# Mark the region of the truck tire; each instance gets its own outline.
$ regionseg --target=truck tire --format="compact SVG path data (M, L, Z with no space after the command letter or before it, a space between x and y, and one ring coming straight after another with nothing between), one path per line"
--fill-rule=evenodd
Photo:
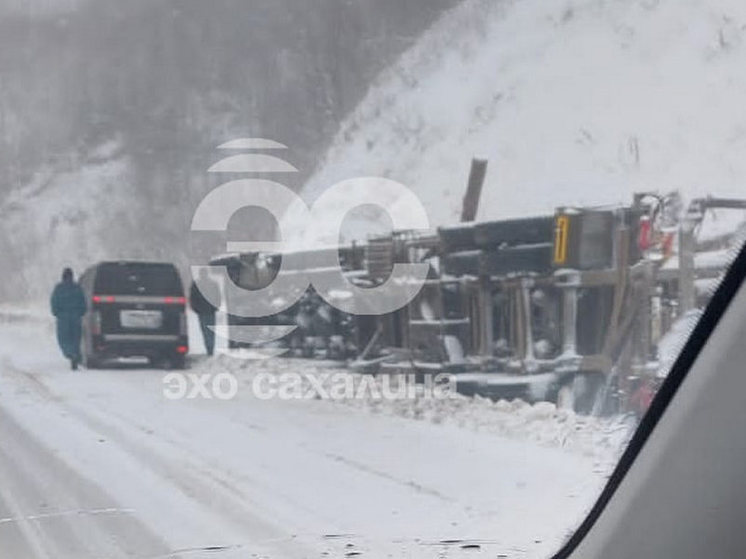
M604 406L597 406L598 400L603 390L605 382L605 378L603 374L594 372L578 373L571 378L565 381L559 388L556 397L556 404L558 409L571 410L580 415L592 415L596 409L600 409Z
M561 385L557 393L555 401L558 409L569 411L575 411L575 404L574 395L571 382L569 383L565 383Z

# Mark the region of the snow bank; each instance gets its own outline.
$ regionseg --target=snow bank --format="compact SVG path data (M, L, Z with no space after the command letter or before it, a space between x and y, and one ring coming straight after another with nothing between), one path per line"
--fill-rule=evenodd
M303 194L311 201L335 182L357 176L384 176L406 184L420 196L434 225L457 221L472 155L488 157L490 162L478 218L483 219L550 211L558 205L628 202L633 191L679 189L686 195L743 195L742 179L746 172L746 115L741 109L746 88L746 73L734 70L746 64L746 4L738 0L664 0L608 1L604 0L522 1L469 0L445 16L409 51L377 79L362 102L342 126L324 160L306 186Z
M495 402L486 398L456 395L447 399L426 398L394 400L357 399L343 400L344 404L366 409L373 413L383 413L427 421L434 423L453 424L469 430L493 433L515 439L533 441L545 446L564 448L603 460L607 463L614 464L632 432L634 423L623 417L601 418L577 415L571 411L558 409L553 403L545 402L529 404L521 400L506 401L502 400Z
M559 409L552 403L540 402L532 405L520 400L496 402L482 397L468 397L453 392L445 398L434 398L421 389L414 397L390 399L383 398L382 377L364 377L377 385L377 389L365 391L362 398L352 397L328 399L330 404L355 408L374 414L379 414L443 425L453 426L475 432L489 433L517 440L534 442L547 447L560 448L593 458L610 470L623 450L636 425L634 421L624 416L604 418L577 415L571 411ZM251 385L256 375L267 373L274 375L291 373L320 379L342 371L359 382L364 376L347 370L342 364L301 359L276 358L264 360L240 360L223 353L199 366L201 371L210 374L229 372L236 374L244 385ZM303 379L303 393L312 390L313 386L307 379Z

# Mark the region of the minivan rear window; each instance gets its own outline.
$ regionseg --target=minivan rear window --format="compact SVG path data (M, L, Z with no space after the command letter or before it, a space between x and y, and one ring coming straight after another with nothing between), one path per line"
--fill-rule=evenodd
M160 263L104 263L99 266L96 275L94 290L95 294L108 295L126 295L179 296L183 295L183 288L177 270L172 264Z

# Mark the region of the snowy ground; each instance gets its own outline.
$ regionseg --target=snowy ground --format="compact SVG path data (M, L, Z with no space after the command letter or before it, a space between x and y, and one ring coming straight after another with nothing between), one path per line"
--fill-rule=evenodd
M275 360L256 365L222 356L210 360L195 356L191 372L210 373L229 370L239 378L239 394L232 400L199 399L169 400L164 397L164 372L127 366L111 370L70 372L58 357L48 321L0 314L0 557L62 558L328 557L548 557L577 524L601 488L621 438L622 425L561 414L551 407L455 399L445 403L257 399L249 387L259 371L320 370L317 363Z

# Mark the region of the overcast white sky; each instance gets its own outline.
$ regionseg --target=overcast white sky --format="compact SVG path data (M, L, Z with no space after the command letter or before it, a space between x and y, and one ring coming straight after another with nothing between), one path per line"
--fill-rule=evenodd
M23 13L33 15L56 14L67 13L76 9L88 0L0 0L0 17L12 14L21 14Z

